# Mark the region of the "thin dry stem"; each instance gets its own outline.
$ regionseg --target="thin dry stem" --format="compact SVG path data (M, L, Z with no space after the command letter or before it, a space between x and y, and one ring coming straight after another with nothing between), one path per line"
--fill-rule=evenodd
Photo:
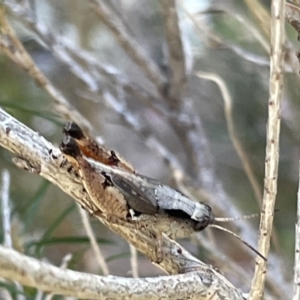
M138 272L138 254L136 248L130 244L129 243L131 257L130 258L130 262L131 266L132 276L133 278L137 278L139 277Z
M266 150L264 191L261 218L259 231L258 250L263 256L268 257L270 245L270 241L272 230L275 204L277 189L278 170L279 148L280 116L280 104L282 96L283 76L284 43L285 39L285 0L273 0L271 8L271 44L272 52L270 64L270 80L269 91L268 114ZM257 300L262 299L267 271L267 263L262 259L257 256L255 271L249 297L250 300Z
M101 268L104 276L105 275L106 276L110 274L108 266L102 253L101 249L98 244L94 233L90 223L89 221L88 214L82 208L78 203L77 206L79 213L81 217L82 223L89 239L93 251L97 262Z
M294 272L294 283L293 296L293 300L299 300L300 298L300 161L299 163L299 179L298 184L297 205L297 220L295 228L295 253Z
M181 35L179 24L179 21L177 13L176 2L175 0L160 0L162 14L164 18L165 30L165 34L168 46L169 61L170 73L168 96L170 98L169 105L171 109L175 108L176 109L181 106L181 101L183 101L186 93L186 84L187 78L186 78L185 55Z
M2 172L1 189L1 202L2 222L2 226L4 237L3 245L8 248L12 248L11 227L10 213L11 214L9 199L10 174L7 170L3 170ZM0 298L3 297L3 299L13 299L8 291L2 290L0 288ZM4 279L0 278L0 282Z
M10 174L7 170L3 170L2 173L2 183L1 187L2 187L1 191L2 213L3 230L4 236L4 246L9 247L7 248L12 248L11 226L11 222L10 218L11 212L9 197L10 178Z
M104 277L62 269L26 256L10 249L0 246L0 276L17 280L24 285L34 287L44 291L51 291L56 294L73 296L86 299L129 299L134 300L143 299L147 300L158 299L164 299L167 294L169 299L190 299L209 300L213 294L215 299L234 299L244 300L242 294L234 295L220 296L211 289L208 294L203 290L205 288L201 282L201 278L198 273L192 273L181 275L139 279L125 278L113 276Z
M2 210L3 230L4 234L4 246L8 248L13 248L12 238L11 233L11 211L9 194L10 182L10 175L8 171L3 169L2 174L2 190L1 194ZM21 294L23 291L23 287L17 282L14 282L14 283L16 287L21 293L19 294L17 295L17 299L20 300L25 300L25 297Z

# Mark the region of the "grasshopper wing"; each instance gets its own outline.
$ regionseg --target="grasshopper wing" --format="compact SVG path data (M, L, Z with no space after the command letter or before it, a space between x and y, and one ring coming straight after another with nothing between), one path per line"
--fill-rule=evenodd
M158 213L158 208L154 193L156 192L148 187L140 184L140 180L135 180L136 175L129 174L126 176L122 176L118 174L113 173L109 175L112 182L115 186L123 195L129 206L134 210L141 213L146 214L152 215Z

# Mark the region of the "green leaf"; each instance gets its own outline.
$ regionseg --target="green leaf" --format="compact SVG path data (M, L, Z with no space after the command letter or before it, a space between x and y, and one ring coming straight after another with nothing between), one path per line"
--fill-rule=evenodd
M131 256L130 252L125 252L118 254L110 256L111 257L106 258L106 262L114 261L118 259L120 259L127 258Z
M26 250L29 251L31 247L38 247L51 246L59 244L89 244L90 242L89 238L84 236L67 236L65 237L54 237L37 241L31 242L26 245ZM114 245L116 244L112 241L107 239L99 238L98 237L97 242L97 243L107 245Z
M42 242L45 240L47 240L58 227L65 219L67 216L69 214L74 210L76 206L74 202L62 212L52 224L46 231L42 237L40 241ZM42 253L41 252L41 247L43 246L38 246L40 247L36 247L36 256L40 258Z
M58 116L51 112L47 111L35 110L26 108L15 104L3 101L0 101L0 105L6 108L8 108L20 111L24 113L31 114L35 116L38 116L45 119L50 121L56 124L60 127L64 126L62 125L64 124L60 121L59 121L56 119Z

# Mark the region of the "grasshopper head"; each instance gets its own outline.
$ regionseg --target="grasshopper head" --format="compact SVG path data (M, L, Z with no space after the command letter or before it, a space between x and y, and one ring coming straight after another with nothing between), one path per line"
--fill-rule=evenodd
M84 135L81 129L77 124L73 122L70 122L66 124L63 129L63 133L66 135L78 140L82 139L84 136Z
M199 203L199 205L197 205L195 210L191 218L196 221L195 222L194 225L194 229L195 231L199 231L203 230L209 225L214 223L214 215L213 215L211 207L206 204L202 203Z

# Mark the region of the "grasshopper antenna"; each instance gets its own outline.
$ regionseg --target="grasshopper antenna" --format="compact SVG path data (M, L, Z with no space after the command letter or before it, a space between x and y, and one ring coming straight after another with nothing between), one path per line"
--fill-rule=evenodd
M260 215L260 213L254 213L252 214L239 217L230 217L226 218L216 217L215 216L214 221L219 222L228 222L238 220L242 220L249 219L257 217L261 216ZM274 212L275 213L279 212L279 209L275 209Z
M238 217L233 217L223 218L215 217L214 220L218 222L228 222L238 220L242 220L249 219L257 217L261 216L260 215L260 213L254 213L254 214Z
M232 235L239 240L253 251L264 260L267 261L267 259L260 253L255 248L245 241L240 237L231 231L225 228L218 225L212 224L211 224L208 226L216 228L220 230L228 233Z

